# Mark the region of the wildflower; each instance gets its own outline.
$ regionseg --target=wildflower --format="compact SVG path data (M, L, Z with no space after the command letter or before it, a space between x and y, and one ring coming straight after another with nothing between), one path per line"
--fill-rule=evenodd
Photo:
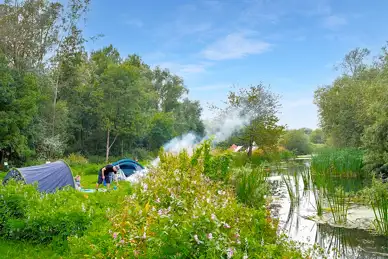
M201 241L200 241L197 235L194 235L194 239L198 245L199 244L203 242Z
M207 198L206 201L208 203L210 203L210 198Z
M164 210L160 209L158 211L159 216L162 216L163 215L163 211Z
M207 236L208 239L211 240L213 238L212 233L208 233Z
M235 236L235 238L239 238L240 237L239 233L236 233Z
M120 241L121 244L124 244L124 240L122 238Z
M245 253L243 257L243 259L248 259L248 255Z
M216 219L216 216L213 214L211 214L211 219L214 220Z
M160 203L160 198L157 198L156 203Z
M231 228L229 224L225 223L224 222L224 226L223 224L224 228L229 228L227 229Z
M144 191L147 191L148 187L149 186L145 183L140 184L142 185Z
M117 232L114 232L113 234L113 238L116 239L117 237Z
M233 248L228 248L227 251L227 258L231 258L233 256L234 252Z

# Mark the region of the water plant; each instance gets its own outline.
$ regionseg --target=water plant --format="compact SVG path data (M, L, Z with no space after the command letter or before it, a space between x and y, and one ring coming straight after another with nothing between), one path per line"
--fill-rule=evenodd
M285 184L289 195L291 206L291 207L295 207L299 205L300 200L299 183L299 177L297 171L294 171L293 175L287 174L289 173L285 174L282 175L282 179Z
M312 156L311 163L311 168L313 173L339 177L364 177L366 173L362 170L363 166L363 152L360 150L352 148L348 148L344 149L325 149L321 150L316 154Z
M377 232L383 235L388 235L388 184L383 182L378 179L373 179L371 187L364 190L363 191L367 196L369 202L374 212L375 217L375 221L374 221Z
M347 221L347 213L349 208L350 194L350 193L345 192L343 188L341 187L336 187L335 189L329 188L324 189L324 194L327 200L330 207L330 210L332 214L334 222L339 224L348 222Z
M300 172L302 179L303 180L304 190L306 190L310 189L311 185L311 182L310 171L308 167L305 167L301 169Z
M266 180L267 173L263 167L256 167L254 168L246 166L233 170L232 174L233 174L237 198L239 201L249 206L258 208L264 204L264 197L268 192L268 186Z

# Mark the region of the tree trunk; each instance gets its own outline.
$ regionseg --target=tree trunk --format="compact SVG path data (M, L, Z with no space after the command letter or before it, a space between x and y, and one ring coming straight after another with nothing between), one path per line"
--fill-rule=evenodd
M252 153L253 145L253 138L254 137L250 136L249 142L248 157L251 157Z
M54 89L54 93L53 110L53 123L52 128L53 126L52 131L52 137L55 137L55 128L56 112L56 105L58 93L59 75L57 78L56 84Z
M124 143L123 139L121 142L121 156L124 157L123 147Z
M110 138L110 129L107 130L107 135L106 150L106 163L108 163L109 156L110 144L109 146L110 142L109 144Z

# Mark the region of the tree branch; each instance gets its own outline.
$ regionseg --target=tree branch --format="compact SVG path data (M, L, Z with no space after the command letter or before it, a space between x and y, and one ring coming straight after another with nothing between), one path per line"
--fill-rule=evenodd
M110 150L113 145L115 142L118 136L118 135L117 133L114 139L108 149Z

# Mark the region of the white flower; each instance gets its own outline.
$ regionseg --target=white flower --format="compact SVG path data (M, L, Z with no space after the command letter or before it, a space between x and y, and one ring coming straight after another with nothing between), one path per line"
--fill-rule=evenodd
M243 259L248 259L248 255L246 254L244 254Z
M213 238L212 233L208 233L207 236L208 239L211 240Z
M198 244L202 243L202 241L200 241L197 235L194 235L194 239L197 243Z
M211 219L214 220L216 219L216 216L213 214L211 214Z
M231 228L229 224L225 223L224 224L224 228L229 228L227 229Z
M227 251L227 258L229 258L233 257L234 251L234 249L232 248L228 248Z

